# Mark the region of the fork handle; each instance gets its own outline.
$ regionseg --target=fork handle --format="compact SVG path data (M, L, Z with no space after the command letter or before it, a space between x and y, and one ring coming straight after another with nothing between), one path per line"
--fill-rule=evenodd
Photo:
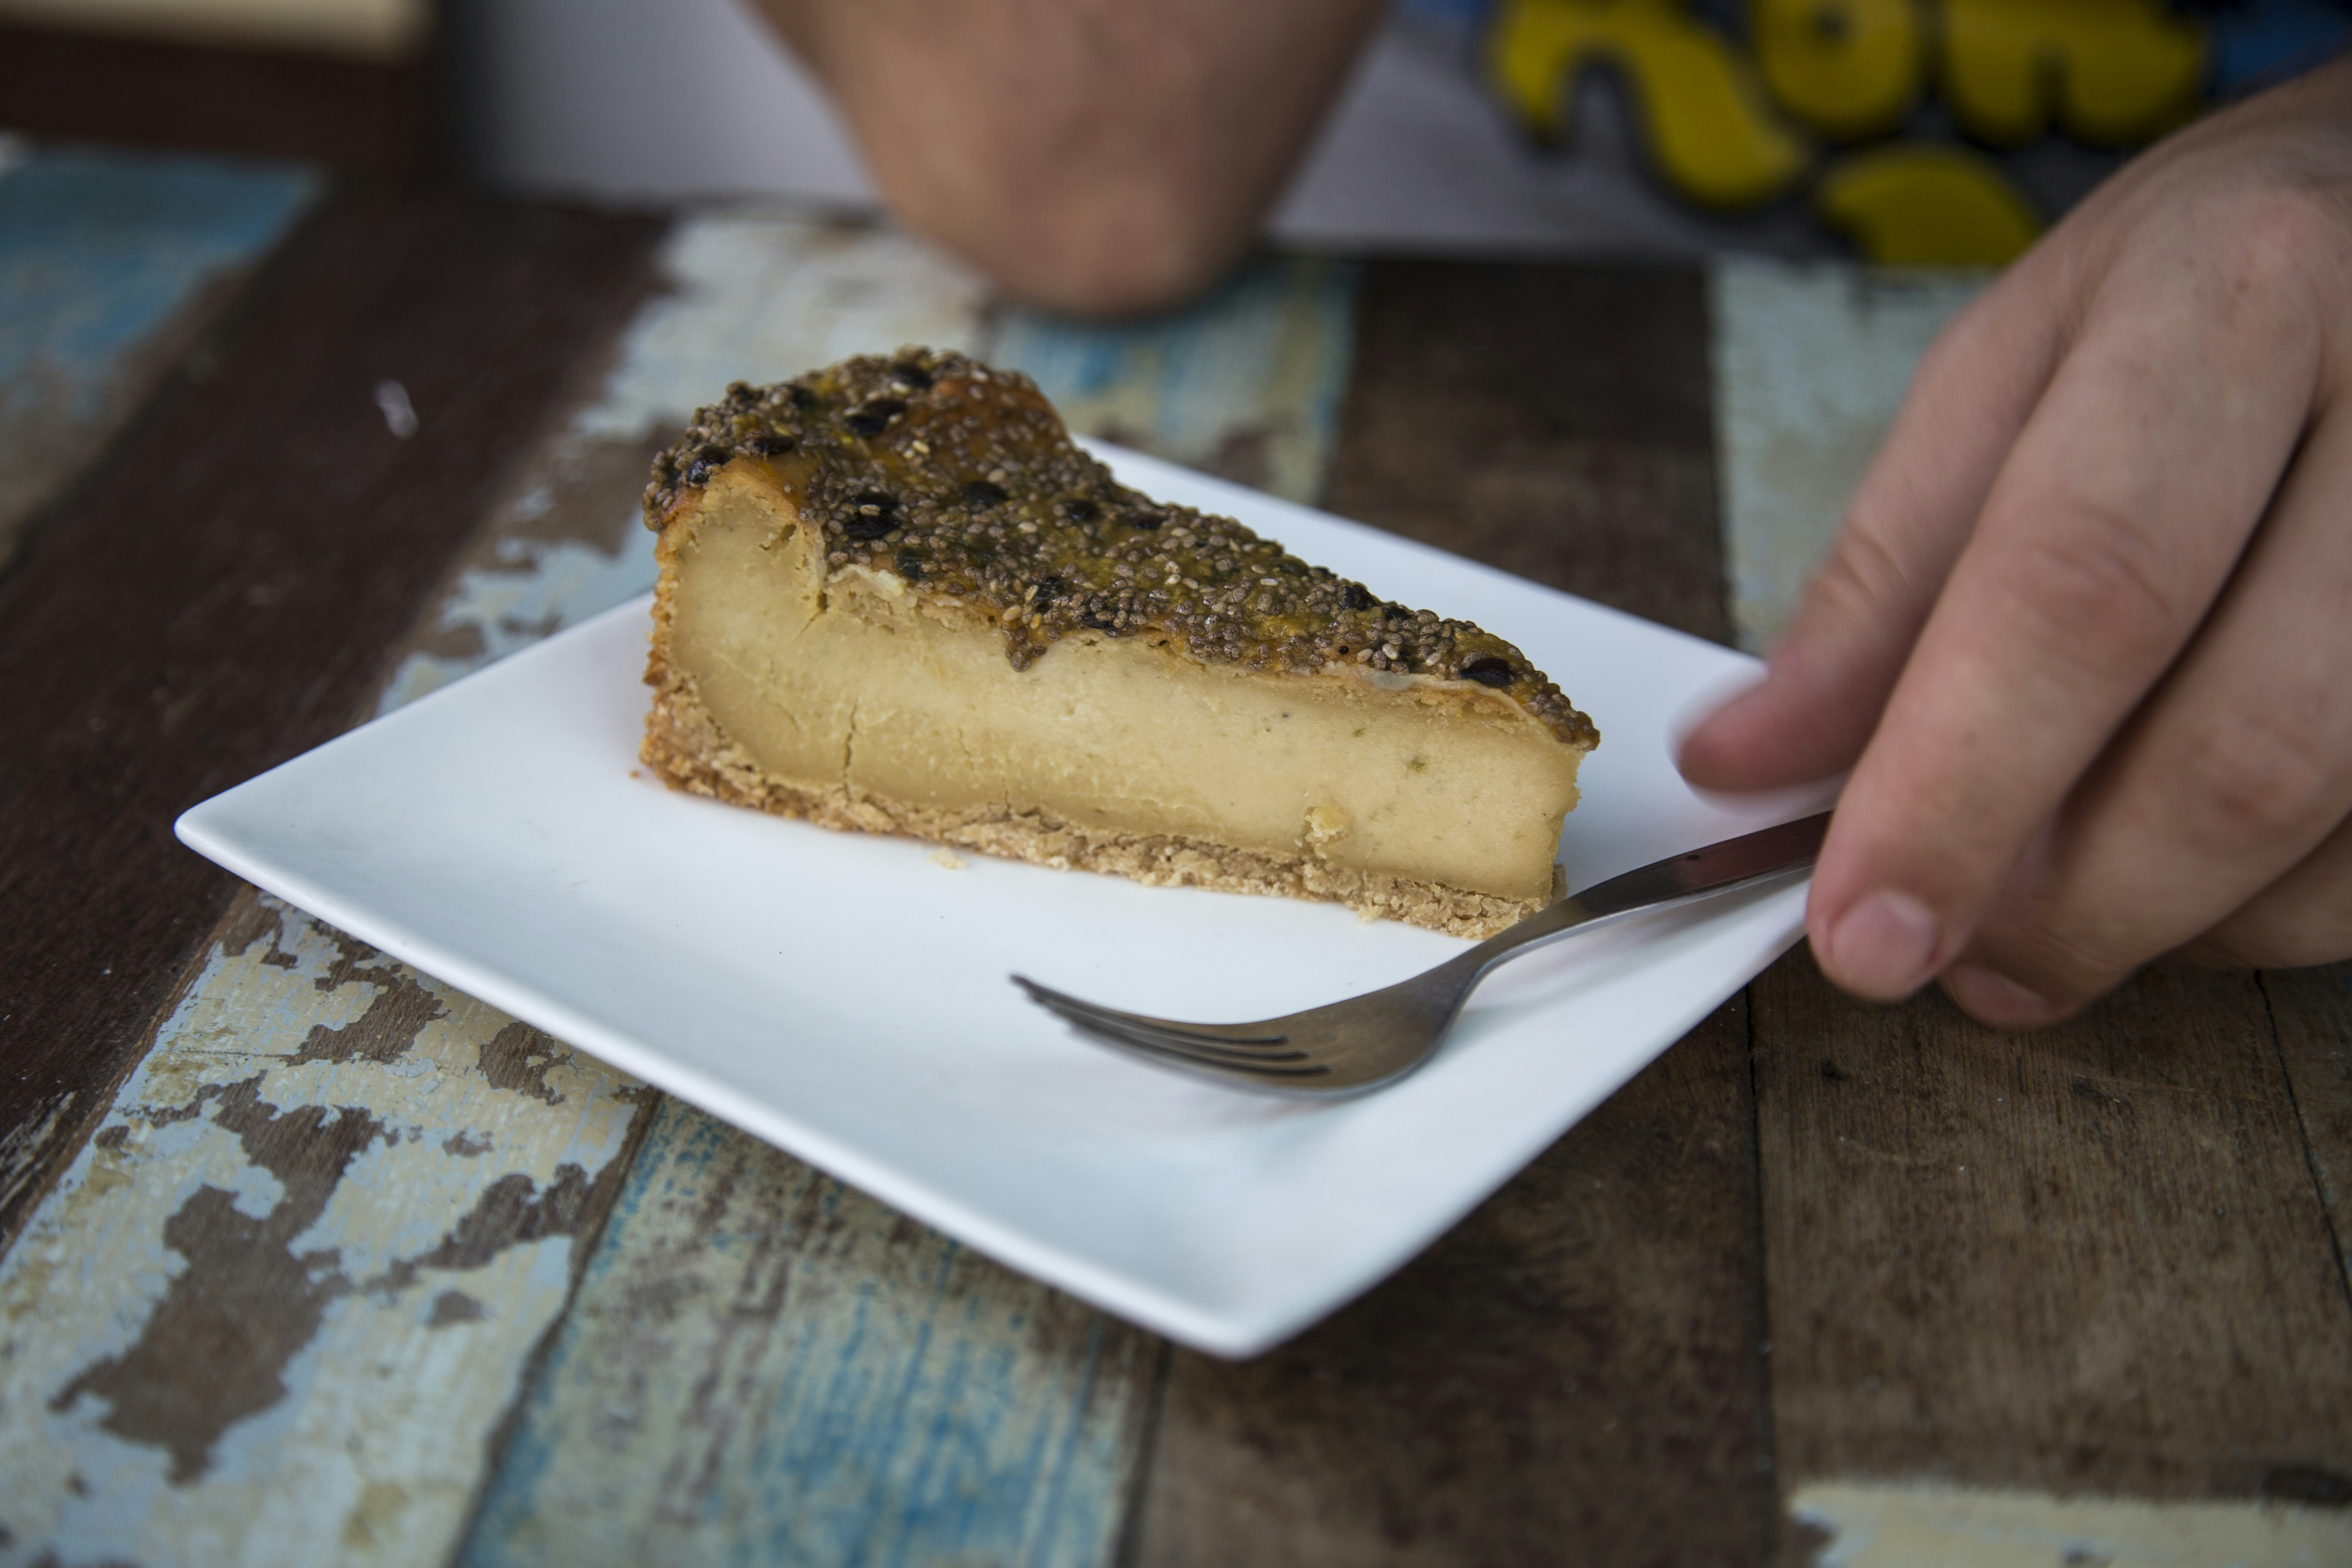
M1811 866L1825 837L1832 814L1822 813L1662 859L1606 880L1560 900L1489 939L1443 966L1480 976L1507 957L1591 927L1758 882Z

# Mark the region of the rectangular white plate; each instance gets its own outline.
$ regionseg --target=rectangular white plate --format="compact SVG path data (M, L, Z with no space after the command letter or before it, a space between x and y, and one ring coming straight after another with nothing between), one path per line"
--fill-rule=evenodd
M640 599L320 748L188 811L177 830L190 847L324 921L783 1148L1010 1265L1192 1346L1228 1356L1255 1354L1335 1309L1412 1257L1793 942L1801 926L1801 884L1635 922L1538 952L1489 980L1437 1058L1395 1089L1327 1106L1244 1095L1171 1075L1081 1042L1007 983L1014 969L1082 996L1164 1016L1215 1021L1268 1016L1392 983L1459 951L1454 940L1321 905L1160 888L972 857L958 870L913 842L836 834L669 792L636 769L647 612ZM1399 539L1135 455L1103 450L1127 484L1229 516L1383 594L1475 620L1517 643L1595 718L1603 735L1561 845L1571 887L1815 807L1811 798L1717 804L1695 796L1670 764L1670 726L1698 700L1754 670L1745 657Z

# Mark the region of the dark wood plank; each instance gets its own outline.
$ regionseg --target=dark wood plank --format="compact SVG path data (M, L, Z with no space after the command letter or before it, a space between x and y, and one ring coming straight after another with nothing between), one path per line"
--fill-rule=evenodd
M379 174L422 171L438 155L435 76L430 57L380 62L254 48L231 48L18 26L0 26L0 124L32 134L294 158Z
M2352 963L2315 968L2267 973L2261 977L2278 1033L2279 1047L2311 1167L2330 1221L2330 1234L2338 1266L2347 1269L2347 1289L2352 1288Z
M1764 1549L1771 1512L1746 1012L1736 1000L1662 1058L1410 1268L1297 1342L1244 1364L1173 1352L1150 1468L1129 1534L1129 1556L1142 1563L1752 1563ZM1330 494L1333 509L1710 636L1723 635L1701 289L1693 274L1410 262L1371 269Z
M1716 488L1703 276L1696 271L1426 261L1381 263L1370 268L1360 308L1357 351L1327 503L1331 510L1718 642L1728 637Z
M1865 1007L1833 992L1801 951L1752 986L1777 1448L1785 1489L1824 1479L1928 1477L1954 1484L2158 1499L2352 1496L2352 1322L2262 993L2252 976L2161 965L2063 1028L2009 1035L1978 1026L1936 994L1894 1008Z
M323 176L306 165L82 149L44 151L0 178L0 572L6 571L24 529L36 524L51 499L120 432L218 314L243 293L254 266L273 251L321 194Z
M583 353L607 351L613 331L651 285L652 222L492 205L451 195L364 190L335 197L271 268L250 307L192 354L188 364L0 586L0 1139L16 1178L0 1206L0 1237L11 1237L64 1152L76 1147L150 1035L158 1008L226 908L236 884L172 840L171 822L189 804L331 736L352 720L450 554L476 524ZM386 378L404 384L421 421L413 439L394 437L373 393Z

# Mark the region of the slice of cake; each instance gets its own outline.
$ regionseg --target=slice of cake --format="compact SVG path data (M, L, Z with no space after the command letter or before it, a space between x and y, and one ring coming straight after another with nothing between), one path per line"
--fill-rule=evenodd
M1151 501L1078 449L1031 382L958 355L907 350L892 359L861 358L763 390L738 383L656 461L645 513L660 536L644 759L677 786L780 815L1152 882L1320 899L1460 935L1488 935L1551 901L1558 837L1597 730L1517 648L1476 626L1386 601L1227 520Z

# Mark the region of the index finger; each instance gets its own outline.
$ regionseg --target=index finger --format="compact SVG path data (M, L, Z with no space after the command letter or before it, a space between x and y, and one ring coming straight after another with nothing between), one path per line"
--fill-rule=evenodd
M2081 334L2012 448L1844 793L1814 879L1808 921L1819 962L1835 982L1865 996L1907 994L1956 957L2032 837L2193 634L2250 536L2300 434L2316 384L2321 331L2314 310L2288 279L2264 276L2259 252L2242 249L2254 272L2161 258L2119 268L2094 301Z

